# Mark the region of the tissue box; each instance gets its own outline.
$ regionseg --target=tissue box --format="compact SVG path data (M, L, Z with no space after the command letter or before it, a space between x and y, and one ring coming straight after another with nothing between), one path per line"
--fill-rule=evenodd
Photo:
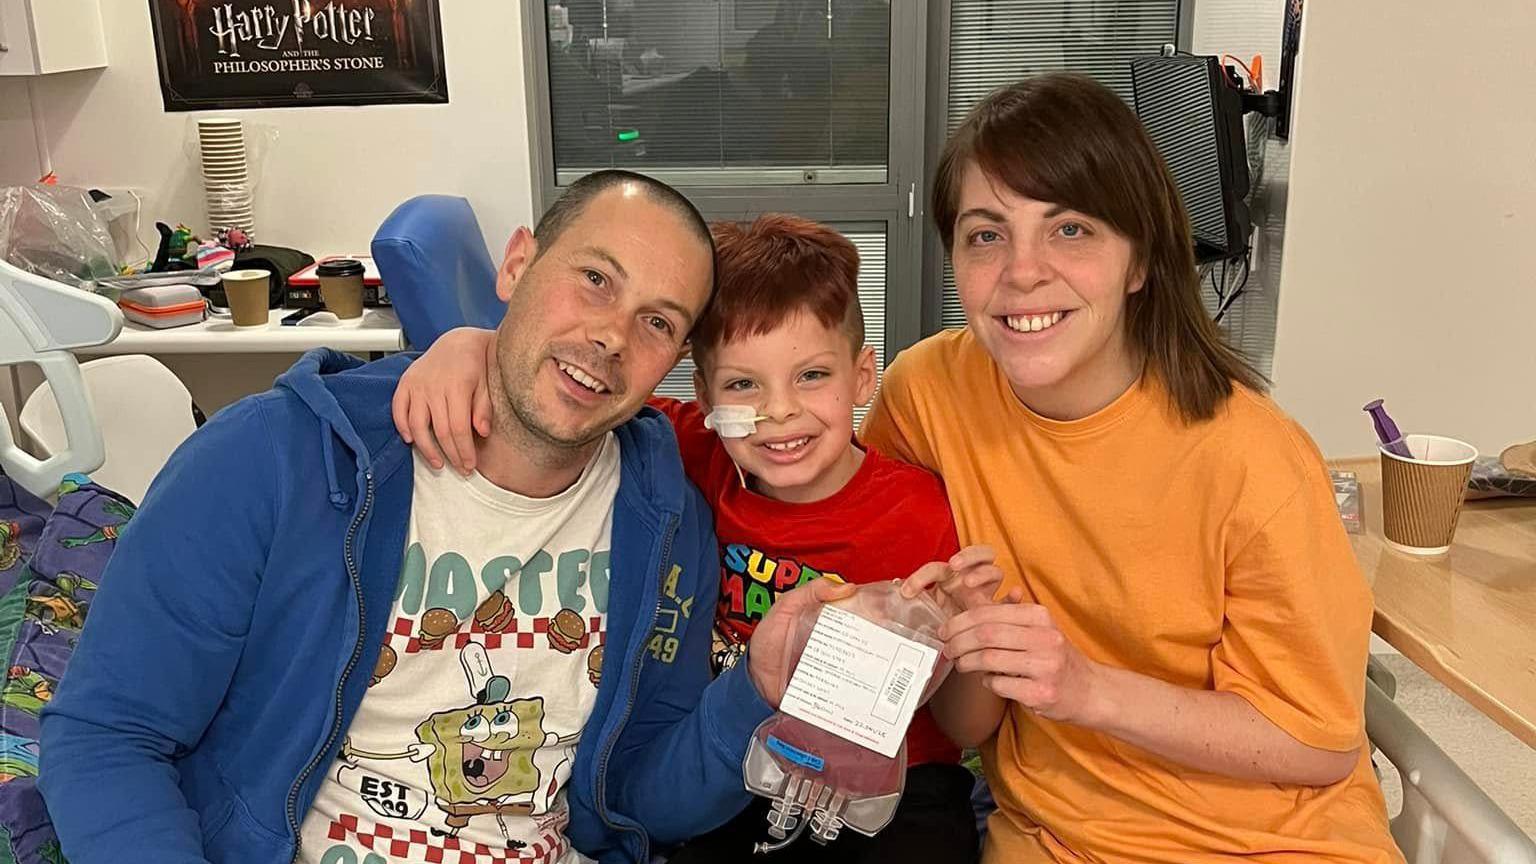
M120 296L118 303L126 319L152 328L161 329L200 323L204 320L206 306L203 296L195 285L161 285L124 291Z

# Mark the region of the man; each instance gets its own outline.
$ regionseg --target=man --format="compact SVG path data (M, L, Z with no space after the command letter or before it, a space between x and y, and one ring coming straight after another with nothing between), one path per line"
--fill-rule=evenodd
M464 478L414 459L391 425L390 399L408 356L364 365L327 351L310 353L270 391L227 408L182 447L156 481L111 561L71 670L43 721L41 785L70 861L246 864L461 860L464 853L564 864L581 860L647 862L653 844L673 844L722 822L746 803L739 771L747 740L783 684L784 639L798 607L840 595L832 585L817 586L760 626L745 668L709 683L710 634L718 567L709 513L683 476L670 426L641 404L681 355L713 288L713 252L705 222L676 190L638 175L604 171L574 184L531 233L521 228L509 242L496 289L510 306L486 360L494 428L478 445L478 473Z

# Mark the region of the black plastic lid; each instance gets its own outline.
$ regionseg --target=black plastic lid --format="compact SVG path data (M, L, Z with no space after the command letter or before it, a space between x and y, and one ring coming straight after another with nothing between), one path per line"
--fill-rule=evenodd
M333 259L320 264L317 269L317 276L328 277L362 276L365 272L365 267L360 261L353 259Z

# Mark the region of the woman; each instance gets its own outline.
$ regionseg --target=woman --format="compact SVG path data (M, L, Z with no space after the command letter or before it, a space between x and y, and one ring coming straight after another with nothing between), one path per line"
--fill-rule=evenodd
M951 260L968 327L929 338L894 360L863 431L866 444L937 471L946 483L962 545L989 543L1006 577L1004 599L958 614L946 627L946 650L963 673L934 700L935 717L959 744L979 744L999 808L990 820L985 862L1081 861L1216 862L1240 855L1262 862L1399 862L1363 732L1363 691L1372 601L1339 521L1324 463L1307 435L1261 394L1262 380L1222 339L1201 306L1188 222L1169 173L1131 111L1107 89L1083 77L1051 74L994 92L948 140L935 180L932 208Z

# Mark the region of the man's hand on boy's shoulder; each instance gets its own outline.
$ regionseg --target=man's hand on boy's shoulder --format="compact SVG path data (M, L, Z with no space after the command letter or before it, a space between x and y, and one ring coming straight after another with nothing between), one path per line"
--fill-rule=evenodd
M802 615L808 615L821 605L850 597L857 590L857 586L825 579L817 579L792 590L779 597L753 632L747 653L748 671L758 692L768 704L777 708L788 683L789 672L793 665L793 658L789 656L789 641Z

